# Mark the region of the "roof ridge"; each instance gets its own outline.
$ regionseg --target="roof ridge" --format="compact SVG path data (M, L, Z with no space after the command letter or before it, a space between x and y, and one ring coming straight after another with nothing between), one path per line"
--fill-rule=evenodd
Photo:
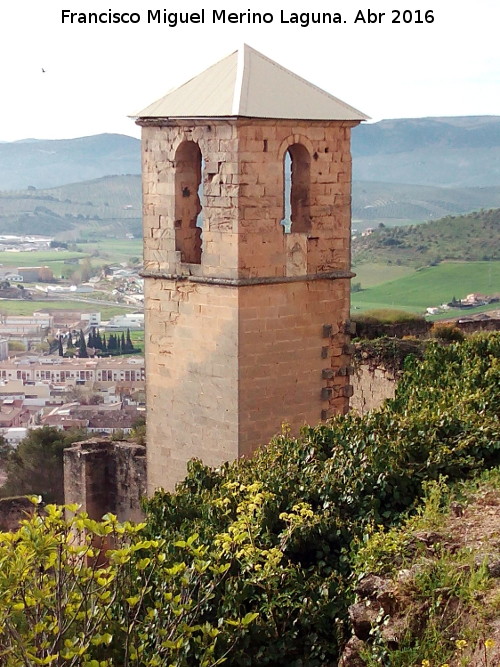
M234 91L232 107L232 115L239 115L243 89L243 79L245 75L245 67L246 51L247 45L243 44L241 48L236 51L231 53L228 57L237 53L237 61L236 78L234 86Z

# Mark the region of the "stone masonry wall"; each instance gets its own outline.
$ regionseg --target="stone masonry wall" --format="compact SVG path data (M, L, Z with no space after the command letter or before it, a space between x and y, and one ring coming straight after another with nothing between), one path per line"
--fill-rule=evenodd
M307 249L304 275L350 268L350 212L351 188L350 127L355 123L318 121L300 124L293 121L239 120L224 121L165 121L164 125L143 126L144 268L179 275L197 274L229 278L286 276L285 245L291 241L279 225L284 216L284 177L283 158L287 148L295 143L304 144L311 156L310 213L312 227L305 240ZM193 141L199 144L205 163L203 178L204 203L203 210L203 252L202 267L181 263L180 254L175 248L175 158L178 147L185 141ZM303 242L303 234L297 234Z
M193 457L200 458L209 465L218 465L222 461L238 457L238 292L235 288L170 280L146 280L146 364L147 374L146 391L148 410L147 422L148 438L148 484L151 489L162 487L172 490L177 482L185 476L186 462Z
M105 513L110 512L116 514L119 520L140 521L142 517L140 500L146 493L146 469L145 450L143 446L128 442L116 442L94 438L89 440L75 444L64 450L64 492L66 504L76 503L93 519L100 520Z
M371 364L360 364L356 366L354 374L352 378L353 393L350 404L351 410L361 415L365 414L371 410L380 407L383 402L389 398L394 398L395 391L397 384L397 375L393 370Z
M287 422L295 434L305 424L314 425L336 413L346 412L350 390L349 379L350 349L345 331L345 323L348 315L345 311L345 281L314 281L254 286L241 288L239 329L240 351L239 382L239 415L240 455L250 455L256 446L266 444L281 428L282 423Z
M240 276L288 275L284 258L284 246L303 242L304 246L304 262L300 275L321 273L338 269L350 271L350 218L351 182L350 128L354 123L316 121L312 122L240 120L237 126L239 157L241 166L235 202L238 208L239 254ZM283 158L288 148L298 143L306 148L310 156L310 231L306 234L298 233L284 234L280 223L284 216L284 177Z
M250 452L280 430L281 421L289 421L295 431L304 423L313 423L348 409L350 348L349 341L350 215L351 161L349 147L351 122L294 121L253 119L143 120L143 137L144 271L145 280L148 459L148 492L160 486L172 490L185 473L187 461L195 455L211 466ZM203 223L201 264L183 263L176 245L176 196L198 196L176 183L175 164L178 147L187 140L198 144L204 159L203 182ZM306 148L310 159L309 230L285 234L281 222L284 217L284 154L295 143Z

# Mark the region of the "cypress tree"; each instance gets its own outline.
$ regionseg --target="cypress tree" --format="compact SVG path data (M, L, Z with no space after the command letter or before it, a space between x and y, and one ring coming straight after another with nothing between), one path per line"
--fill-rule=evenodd
M95 347L100 350L104 349L103 348L103 344L101 336L99 330L97 330L96 334L95 332L94 343L94 347Z
M131 329L127 328L126 339L126 346L125 348L127 352L132 352L134 351L134 347L131 338L130 334L130 330Z
M85 341L85 337L82 330L80 330L79 351L79 357L82 358L88 358L87 345L86 347Z
M62 337L60 336L58 340L58 352L59 356L63 357L64 355L64 353L62 341Z

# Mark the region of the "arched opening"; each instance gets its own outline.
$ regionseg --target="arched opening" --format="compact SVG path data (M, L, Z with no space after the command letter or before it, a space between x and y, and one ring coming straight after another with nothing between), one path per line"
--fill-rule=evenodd
M176 250L181 252L181 262L201 264L202 252L202 230L203 222L201 201L202 197L202 157L199 145L191 141L181 143L176 152L175 163L175 238Z
M311 223L310 218L310 157L306 148L300 144L294 144L289 147L284 156L284 218L281 223L285 233L296 232L306 232L310 230Z

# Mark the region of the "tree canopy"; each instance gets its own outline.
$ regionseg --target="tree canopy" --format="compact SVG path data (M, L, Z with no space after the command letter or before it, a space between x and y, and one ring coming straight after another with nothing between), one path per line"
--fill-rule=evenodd
M29 430L27 435L21 442L17 448L12 450L7 458L5 466L7 477L6 483L1 487L0 492L3 497L9 496L34 494L41 495L46 502L64 503L63 453L64 449L76 441L84 439L85 434L78 430L62 431L53 427L45 426L41 428Z

